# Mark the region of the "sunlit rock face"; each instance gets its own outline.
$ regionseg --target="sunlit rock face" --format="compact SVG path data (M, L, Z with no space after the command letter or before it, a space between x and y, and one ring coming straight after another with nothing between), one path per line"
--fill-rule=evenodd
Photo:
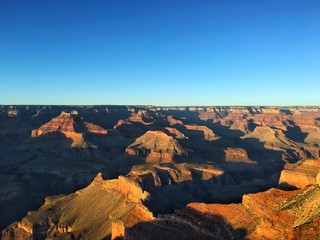
M181 156L187 154L173 137L169 136L165 133L161 131L148 131L142 136L136 139L137 140L126 148L126 153L130 155L146 157L146 161L155 163L156 162L173 162L173 156Z
M250 160L246 151L246 150L239 148L229 148L225 150L226 160L228 162L240 162L252 164L257 163L254 161Z
M27 216L20 221L12 224L2 232L2 239L14 240L55 238L60 239L102 239L110 237L111 233L115 236L121 236L121 229L114 223L120 221L126 226L131 226L139 222L153 220L153 215L141 202L148 197L148 193L142 190L137 184L122 176L114 180L104 180L99 173L89 186L70 195L62 195L46 198L44 205L37 211L29 212Z
M308 186L313 185L316 183L316 178L320 171L320 160L312 160L308 159L310 160L302 160L294 164L286 164L283 171L281 173L280 179L279 181L280 185L291 187L302 188L304 188Z
M71 113L67 113L63 111L61 114L42 126L38 129L32 130L31 137L37 137L48 134L58 132L63 134L67 138L72 139L72 147L87 148L90 144L85 140L84 133L86 132L98 134L108 134L107 130L106 130L99 126L94 124L83 121L83 119L79 118L76 119ZM80 130L82 132L77 132L76 129Z
M313 186L304 190L287 191L276 189L271 189L265 192L253 194L244 195L241 204L216 204L194 203L189 204L187 208L176 210L174 214L170 215L162 215L151 221L140 223L130 227L125 227L122 230L125 239L155 239L159 236L163 236L166 239L196 239L200 236L203 239L292 239L318 239L320 232L317 226L320 222L319 211L320 202L319 198L320 194L320 190L319 186Z

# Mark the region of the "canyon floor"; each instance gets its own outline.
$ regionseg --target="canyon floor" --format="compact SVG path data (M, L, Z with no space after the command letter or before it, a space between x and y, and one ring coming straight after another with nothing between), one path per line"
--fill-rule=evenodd
M9 240L18 239L170 239L320 239L320 107L166 107L144 106L0 106L0 214L1 239Z

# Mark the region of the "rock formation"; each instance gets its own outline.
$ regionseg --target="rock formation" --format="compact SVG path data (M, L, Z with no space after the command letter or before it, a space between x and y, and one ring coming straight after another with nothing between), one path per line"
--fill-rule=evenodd
M101 127L96 125L92 123L85 122L81 119L76 120L71 113L61 112L61 114L39 128L32 131L31 135L33 138L41 136L48 134L57 133L62 133L67 138L69 138L73 140L71 147L87 148L89 145L84 136L84 132L100 134L107 134L107 131ZM77 132L76 129L82 130L83 132ZM84 125L84 127L81 126Z
M228 162L240 162L252 164L257 163L254 161L250 160L247 153L244 149L238 148L229 148L225 150L226 160Z
M170 135L178 139L186 139L187 137L181 132L175 128L171 127L167 127L165 128L169 133Z
M304 188L308 186L313 185L316 183L316 179L317 175L320 171L320 159L318 160L313 160L310 159L306 160L302 160L296 163L292 164L286 164L283 171L281 173L280 180L279 180L281 185L286 186L300 188Z
M219 139L220 137L215 134L214 134L212 130L205 126L191 125L185 125L186 129L193 133L189 136L191 137L198 134L199 133L203 136L200 138L206 141L213 141Z
M175 118L171 115L166 117L168 118L167 119L170 124L170 125L174 125L178 124L183 125L183 122L180 120L173 119Z
M177 141L177 140L169 136L161 131L148 131L142 136L136 139L137 140L126 148L126 153L130 155L137 156L141 156L145 157L147 162L172 162L175 155L176 156L182 156L188 154L182 148Z
M121 233L112 228L113 223L120 221L125 222L124 226L131 226L139 222L153 220L153 215L141 202L148 197L148 193L143 191L138 185L125 178L120 176L117 180L104 180L99 173L94 180L88 187L67 196L61 195L47 198L43 206L37 211L31 212L19 222L15 222L2 232L3 240L18 240L46 238L71 239L103 239L111 235L111 230L114 235L120 236Z
M145 106L36 106L0 106L0 139L2 147L0 153L0 226L3 231L2 239L101 239L106 238L123 239L155 239L159 237L167 239L284 239L319 239L319 201L319 187L315 185L320 183L319 165L320 149L319 143L320 107L261 107L213 106L167 107ZM99 171L112 180L103 180L100 175L92 182ZM299 190L284 191L284 183ZM40 209L27 214L31 209ZM47 196L45 204L41 207Z
M157 239L157 236L161 236L167 239L207 239L285 239L293 240L298 239L308 239L306 240L318 239L320 235L320 229L317 227L320 222L320 189L318 185L304 190L289 191L285 191L277 189L271 189L265 192L253 194L244 195L241 204L216 204L194 203L189 204L185 209L178 210L172 215L162 215L152 221L138 224L124 229L124 239Z

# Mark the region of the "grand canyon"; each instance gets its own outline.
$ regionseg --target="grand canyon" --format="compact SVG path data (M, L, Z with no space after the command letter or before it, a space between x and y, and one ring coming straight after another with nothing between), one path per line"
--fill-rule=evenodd
M299 107L227 106L180 107L89 105L80 106L20 105L1 105L0 110L0 186L1 240L62 239L111 239L115 240L182 239L320 239L320 106Z

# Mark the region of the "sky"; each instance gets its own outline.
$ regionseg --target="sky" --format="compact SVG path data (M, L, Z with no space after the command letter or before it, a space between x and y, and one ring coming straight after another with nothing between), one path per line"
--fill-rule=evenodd
M0 0L0 104L43 104L66 105L70 104L151 105L172 106L193 105L320 105L320 0L315 0L186 0L147 0L143 1L123 0L112 1L108 0L31 0L27 1L15 0Z

